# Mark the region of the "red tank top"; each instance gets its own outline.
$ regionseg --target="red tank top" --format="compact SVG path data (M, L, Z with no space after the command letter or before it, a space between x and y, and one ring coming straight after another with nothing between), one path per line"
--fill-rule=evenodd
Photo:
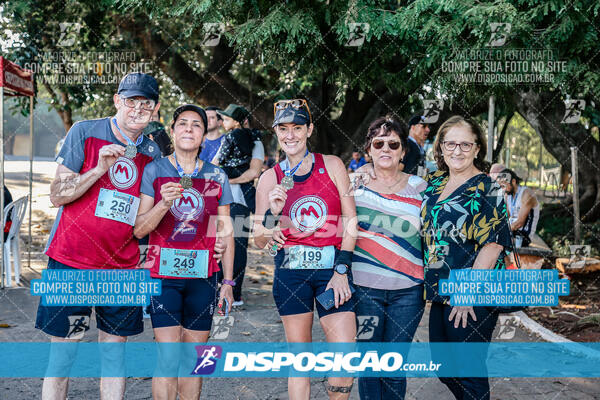
M335 184L330 178L325 167L323 155L314 152L314 163L309 177L302 182L294 182L294 187L287 191L287 199L281 214L280 225L283 233L287 238L284 246L304 245L318 247L333 245L339 248L341 244L343 235L343 225L341 221L341 202L338 190ZM277 183L281 183L284 173L279 164L274 167L277 178Z

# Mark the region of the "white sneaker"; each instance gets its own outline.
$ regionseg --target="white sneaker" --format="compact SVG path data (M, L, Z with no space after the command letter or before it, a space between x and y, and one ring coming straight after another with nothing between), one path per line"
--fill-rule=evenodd
M234 301L232 304L233 307L238 307L244 305L244 302L241 300L237 301Z

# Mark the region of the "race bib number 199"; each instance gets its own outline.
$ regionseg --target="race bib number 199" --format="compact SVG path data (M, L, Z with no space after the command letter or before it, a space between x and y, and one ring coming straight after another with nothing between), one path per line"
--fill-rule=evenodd
M122 192L101 188L98 199L95 211L95 216L125 223L129 225L134 226L140 202L139 198Z
M289 251L289 263L288 268L293 269L329 269L333 267L335 254L335 250L334 246L317 247L298 245L290 248Z

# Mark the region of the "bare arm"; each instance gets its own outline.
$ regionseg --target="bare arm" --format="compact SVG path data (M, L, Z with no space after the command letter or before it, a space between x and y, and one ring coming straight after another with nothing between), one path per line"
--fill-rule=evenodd
M59 207L68 204L76 200L89 190L92 185L105 174L108 170L124 152L125 148L122 146L113 144L104 146L99 151L99 158L97 166L83 174L76 173L63 165L58 165L54 179L51 184L50 191L50 200L54 207Z
M155 204L153 198L145 194L141 194L140 207L139 205L138 213L134 227L134 236L141 239L154 230L155 230L158 225L175 200L181 197L183 189L178 183L173 182L169 182L161 185L161 190L162 200Z
M473 267L475 269L491 269L495 266L503 246L496 243L488 243L482 248L480 250L474 262Z
M524 226L528 215L531 210L532 209L537 206L537 200L533 194L527 188L523 194L522 199L523 203L519 211L516 221L511 224L511 231L517 230Z
M344 230L342 241L340 248L343 251L353 252L355 246L357 234L357 224L356 211L354 197L346 195L346 190L350 185L350 181L343 162L337 156L324 156L326 168L330 177L335 184L341 200L341 217ZM333 289L334 295L334 303L336 308L348 301L351 297L348 278L347 274L342 275L335 271L325 289Z
M264 248L272 234L272 230L267 229L261 224L266 211L270 208L269 201L269 193L273 190L276 185L276 176L274 170L268 170L260 177L256 193L256 209L253 227L253 236L255 245L259 248Z
M259 177L261 173L263 164L263 160L254 158L251 160L249 169L244 172L243 174L236 178L229 179L230 184L239 184L243 183L250 182Z
M344 225L344 233L341 246L341 250L354 251L357 234L357 228L356 209L354 197L346 195L347 191L350 186L350 180L343 163L337 156L325 156L325 160L326 168L332 180L335 184L341 200L342 222Z
M223 239L226 244L225 250L221 259L223 270L223 278L229 280L233 280L233 270L234 254L235 250L233 234L233 227L230 215L230 208L229 204L224 206L218 206L217 236Z
M218 206L217 233L217 237L225 240L226 248L222 257L221 261L223 269L223 279L231 281L233 280L233 272L234 254L235 250L233 234L233 227L230 215L230 208L229 204L224 206ZM223 315L223 300L226 299L228 303L227 312L231 311L232 305L234 301L232 286L224 283L221 286L218 305L219 310L219 314Z

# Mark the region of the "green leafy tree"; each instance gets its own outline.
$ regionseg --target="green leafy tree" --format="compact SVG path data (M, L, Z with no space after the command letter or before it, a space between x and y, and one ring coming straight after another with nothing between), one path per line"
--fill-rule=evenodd
M600 145L592 130L600 121L597 96L600 80L598 30L594 24L600 13L600 3L592 0L526 0L466 2L426 0L408 1L356 0L269 1L255 0L216 1L210 0L188 0L69 2L76 6L60 12L63 3L56 1L41 2L20 0L10 5L9 21L18 17L14 29L27 47L40 42L35 33L45 31L49 37L57 33L49 29L44 30L44 24L60 16L85 22L86 29L96 34L82 35L84 49L109 45L129 49L152 62L158 74L181 90L176 99L189 99L204 105L246 104L252 111L257 128L269 129L272 118L272 102L280 97L305 96L309 102L317 130L312 139L313 150L344 155L363 142L367 124L380 115L391 114L403 120L421 107L424 99L444 98L446 104L437 125L454 113L485 121L489 96L495 96L499 139L493 155L499 157L510 120L517 114L524 118L542 140L545 149L570 171L570 146L578 146L582 185L581 204L586 220L600 218L600 175L597 163ZM489 47L492 22L511 24L503 49L552 49L556 60L566 61L566 71L555 74L549 82L530 84L483 84L461 83L442 66L462 50L475 50ZM561 124L565 111L564 100L569 97L587 100L583 120L577 124ZM85 100L65 102L75 109L91 97L98 98L98 87L66 89L70 97ZM223 24L224 31L217 47L206 46L207 23ZM365 42L359 46L350 46L357 33L357 22ZM20 4L22 10L37 10L31 23L26 12L16 13ZM69 90L83 91L80 98Z

